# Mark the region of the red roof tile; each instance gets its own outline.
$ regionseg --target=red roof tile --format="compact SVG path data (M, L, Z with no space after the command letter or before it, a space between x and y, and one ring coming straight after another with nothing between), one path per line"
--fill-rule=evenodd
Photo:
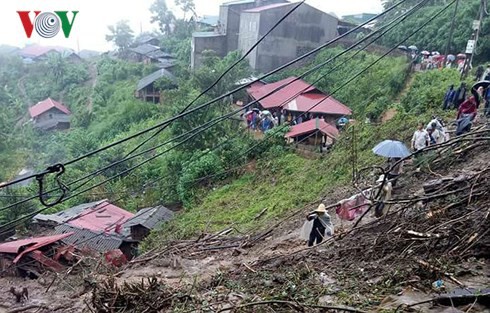
M300 79L295 81L296 77L289 77L289 78L273 83L262 86L253 86L247 89L247 91L255 100L259 99L273 91L277 88L290 83L290 84L284 87L259 101L261 105L264 109L269 109L280 108L283 103L293 98L299 93L303 93L318 90L313 86Z
M266 10L277 8L290 5L294 4L292 3L278 3L276 4L272 4L258 7L251 9L246 10L243 12L252 13L259 13Z
M29 247L38 249L39 248L53 243L63 239L73 234L74 233L66 233L66 234L50 236L41 237L25 239L8 242L2 243L0 245L0 253L7 253L16 254L20 252L22 247Z
M284 136L292 138L296 137L310 133L311 133L317 130L328 136L335 138L340 134L336 127L326 122L322 119L317 118L299 124L291 127L290 131Z
M310 93L302 94L295 99L283 106L283 108L290 111L303 112L320 113L332 115L338 115L343 116L352 114L352 111L346 106L331 96L330 97L322 93L312 92Z
M52 98L47 98L49 99L44 100L29 108L29 112L31 117L34 118L44 113L53 108L55 108L64 113L68 115L72 114L71 113L67 107L60 103L51 99Z
M120 225L132 218L134 214L105 201L95 207L87 209L81 213L78 217L69 221L68 224L75 227L100 232L110 232L116 228L116 225Z

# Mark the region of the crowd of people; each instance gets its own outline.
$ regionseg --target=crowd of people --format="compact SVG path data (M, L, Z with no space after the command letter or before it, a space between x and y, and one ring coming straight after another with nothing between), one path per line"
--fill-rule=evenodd
M481 86L472 88L468 93L468 89L464 81L457 90L454 89L454 85L449 86L444 98L443 105L443 110L450 110L452 109L457 111L456 118L456 135L460 135L466 132L470 131L473 121L476 119L479 107L484 107L483 112L486 117L490 116L490 88ZM490 80L490 64L487 69L488 70L483 71L479 77L486 81L486 80Z
M272 112L268 110L260 110L255 108L243 114L243 118L245 119L248 129L258 132L265 132L279 125L287 124L292 126L297 125L315 118L325 119L325 116L311 113L304 113L300 112L294 113L283 110L279 112ZM345 117L341 117L336 123L336 127L341 130L349 123L349 119Z

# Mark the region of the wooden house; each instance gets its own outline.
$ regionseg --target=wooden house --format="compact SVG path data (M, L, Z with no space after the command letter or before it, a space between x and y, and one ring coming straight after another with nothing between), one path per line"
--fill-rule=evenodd
M163 78L167 78L171 84L166 88L171 89L176 87L176 79L174 75L165 69L159 69L159 70L141 79L138 84L135 94L136 98L142 99L143 101L155 103L161 103L161 88L154 83Z
M123 225L124 228L130 228L131 239L137 241L141 241L149 235L150 231L160 224L167 221L171 220L175 214L172 211L163 206L156 206L158 207L146 208L138 211L134 218L133 218Z
M48 130L59 129L57 130L68 129L70 126L70 119L71 113L67 107L60 103L49 98L44 100L29 108L29 113L33 121L36 128L47 131Z

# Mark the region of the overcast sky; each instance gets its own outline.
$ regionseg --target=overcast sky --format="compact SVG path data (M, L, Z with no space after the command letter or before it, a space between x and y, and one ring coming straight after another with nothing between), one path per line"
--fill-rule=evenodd
M105 51L112 48L105 40L105 36L108 32L107 27L122 19L128 19L136 35L142 31L150 31L156 29L156 25L149 24L150 16L149 8L153 0L131 0L127 1L113 0L0 0L0 43L13 45L21 47L28 43L37 43L45 45L58 45L65 46L75 49L87 49ZM31 39L27 39L19 17L16 11L79 11L74 23L70 38L66 39L61 32L55 37L50 39L44 39L38 36L34 30ZM334 13L339 16L364 12L371 13L378 13L382 11L381 0L306 0L307 3L329 13ZM219 5L225 0L195 0L197 15L217 15L219 11ZM174 0L167 0L168 6L175 10L177 16L183 14L174 6ZM71 15L67 16L71 19Z

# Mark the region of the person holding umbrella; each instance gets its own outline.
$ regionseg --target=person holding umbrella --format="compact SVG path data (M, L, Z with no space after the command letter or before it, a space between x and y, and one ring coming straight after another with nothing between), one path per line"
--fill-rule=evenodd
M313 221L313 226L310 233L308 242L308 246L311 247L315 244L320 244L324 239L326 234L332 237L333 233L333 226L330 215L327 213L325 205L321 203L316 210L308 215L307 218L308 221Z
M396 185L396 181L402 172L402 167L403 165L401 159L407 157L411 154L407 147L403 143L399 141L389 140L385 140L374 147L372 151L377 155L388 158L388 163L386 171L388 171L387 179L392 181L393 186Z

